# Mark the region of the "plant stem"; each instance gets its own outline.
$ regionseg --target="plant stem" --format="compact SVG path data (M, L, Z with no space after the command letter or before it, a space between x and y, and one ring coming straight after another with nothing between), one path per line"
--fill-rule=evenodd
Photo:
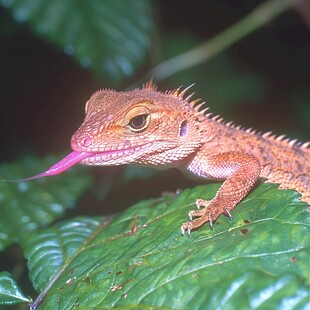
M149 77L154 77L156 81L162 80L176 73L201 63L213 57L248 35L249 34L263 26L273 19L292 7L295 4L302 0L271 0L265 2L257 7L257 8L245 17L230 27L204 43L188 51L161 63L153 68L147 75Z

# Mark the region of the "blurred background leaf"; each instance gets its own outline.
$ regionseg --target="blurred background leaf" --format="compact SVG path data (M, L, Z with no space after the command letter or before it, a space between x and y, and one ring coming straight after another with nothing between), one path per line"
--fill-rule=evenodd
M30 298L25 296L21 291L17 283L16 282L8 272L0 272L0 305L6 305L22 303L29 303L33 300Z
M81 195L87 188L91 186L91 179L88 173L83 169L72 169L75 171L69 171L64 177L44 178L37 181L27 182L0 182L0 202L1 206L0 229L0 251L13 243L18 243L21 237L25 236L29 232L45 226L62 217L67 209L75 207L77 202ZM8 180L17 179L28 176L33 175L38 171L42 171L56 161L55 157L50 156L47 158L39 160L38 158L28 157L17 163L4 164L0 165L0 177Z
M79 63L83 67L90 69L101 78L112 79L119 84L126 77L131 77L139 66L145 61L150 42L150 35L153 28L153 21L151 17L151 6L149 0L130 0L123 2L111 0L90 0L86 1L66 0L43 0L39 1L27 0L1 0L0 3L11 10L13 19L19 23L27 23L36 34L61 48L66 55L73 56Z

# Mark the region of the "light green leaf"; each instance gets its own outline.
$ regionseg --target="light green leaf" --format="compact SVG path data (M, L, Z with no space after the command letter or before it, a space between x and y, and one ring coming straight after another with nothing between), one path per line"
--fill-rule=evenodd
M136 68L141 65L146 58L147 51L150 46L150 36L153 26L153 22L151 14L151 2L147 0L129 0L125 1L117 0L89 0L85 1L69 0L0 0L0 4L11 9L13 18L18 22L27 22L37 34L59 46L66 54L74 57L83 67L90 68L99 75L112 78L116 81L120 81L126 77L132 76Z
M36 289L40 291L49 284L48 282L52 279L58 269L63 268L77 251L83 242L90 237L101 223L101 219L97 218L88 218L84 217L71 220L55 227L45 230L44 233L33 234L25 238L24 243L27 245L25 251L25 257L32 257L28 264L30 271L30 277L32 280Z
M268 307L272 309L305 309L309 298L309 214L306 210L306 204L299 201L299 194L291 190L279 191L275 185L262 184L237 206L233 213L232 222L222 215L217 221L213 232L207 225L192 233L191 238L181 236L180 229L182 222L186 221L188 211L192 209L196 198L211 199L219 185L200 186L190 190L185 190L179 196L143 201L128 209L110 222L96 218L79 218L67 221L45 231L33 233L22 241L29 263L32 281L41 293L34 304L50 309L97 308L135 309L159 307L163 309L262 309Z
M12 277L8 272L0 272L0 304L3 305L9 305L27 302L31 302L33 300L30 298L25 296L21 291L19 287L15 281Z
M29 231L33 231L50 223L61 217L68 208L74 207L75 203L85 189L90 186L91 180L85 169L72 169L62 176L48 177L37 180L25 182L10 182L0 181L0 250L2 250L13 242L16 242ZM9 180L25 178L45 170L56 162L56 157L51 157L40 160L30 157L20 162L0 165L0 178Z

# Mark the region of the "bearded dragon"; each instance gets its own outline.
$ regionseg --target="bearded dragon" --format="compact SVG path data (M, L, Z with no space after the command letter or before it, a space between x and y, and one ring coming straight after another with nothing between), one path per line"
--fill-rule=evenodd
M188 233L208 222L212 228L213 223L222 213L231 218L231 211L249 192L260 177L266 178L267 182L279 183L281 189L289 188L299 191L302 195L301 200L310 203L310 142L302 144L296 140L290 140L282 136L276 136L269 132L263 134L251 129L244 129L211 114L200 99L192 100L192 95L187 95L188 88L165 92L159 92L153 83L149 82L140 89L118 92L106 89L95 92L87 102L85 108L86 116L84 121L72 137L71 144L73 152L44 172L23 180L28 180L61 173L77 163L96 166L113 166L127 164L136 164L161 169L176 168L203 178L224 181L213 199L209 201L201 199L196 200L197 209L189 212L190 221L183 223L181 227L182 234Z

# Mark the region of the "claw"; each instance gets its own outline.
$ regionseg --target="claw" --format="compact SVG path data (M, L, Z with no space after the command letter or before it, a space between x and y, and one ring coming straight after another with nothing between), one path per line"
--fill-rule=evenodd
M185 234L187 231L187 235L190 236L191 232L191 228L188 222L184 223L183 223L181 227L181 233L184 237L185 235Z
M230 212L226 207L225 210L225 211L230 221L231 219L232 221L232 216Z
M214 231L213 223L212 214L210 213L208 214L209 220L209 224L212 231Z
M183 228L183 224L181 227L181 233L184 237L185 235L185 229Z
M202 199L196 199L196 205L197 209L201 209L200 208L202 205Z
M191 232L191 228L189 226L187 229L188 238L190 236Z

